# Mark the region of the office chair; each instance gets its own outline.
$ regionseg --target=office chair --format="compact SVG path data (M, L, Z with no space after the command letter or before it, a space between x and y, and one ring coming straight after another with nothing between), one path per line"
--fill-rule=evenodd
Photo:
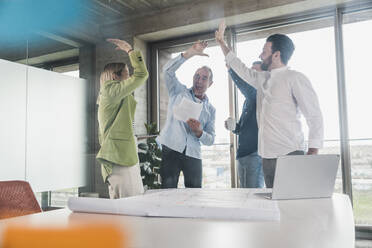
M41 209L30 186L28 182L24 181L0 181L0 219L8 218L41 212Z

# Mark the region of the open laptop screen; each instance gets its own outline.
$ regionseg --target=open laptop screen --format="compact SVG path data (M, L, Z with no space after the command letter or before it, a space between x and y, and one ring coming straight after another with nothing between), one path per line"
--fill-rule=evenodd
M331 154L332 155L295 155L278 157L277 162L274 182L272 195L272 199L291 199L314 198L331 197L334 190L334 186L338 167L340 158L339 155Z

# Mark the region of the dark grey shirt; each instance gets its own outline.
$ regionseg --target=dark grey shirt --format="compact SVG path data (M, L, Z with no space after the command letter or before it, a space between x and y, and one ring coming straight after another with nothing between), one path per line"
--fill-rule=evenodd
M238 143L237 158L243 157L253 153L257 152L258 134L258 129L256 115L256 89L251 86L243 80L231 69L229 69L229 73L231 77L235 84L244 96L245 100L243 106L242 113L238 123L237 122L236 128L233 132L238 135Z

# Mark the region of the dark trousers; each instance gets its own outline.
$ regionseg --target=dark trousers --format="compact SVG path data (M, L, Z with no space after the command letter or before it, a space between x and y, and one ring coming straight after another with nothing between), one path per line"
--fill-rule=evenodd
M262 164L263 168L265 182L266 188L272 188L273 186L275 174L276 166L277 159L267 159L263 158L262 160ZM298 150L293 152L286 154L289 155L304 155L304 151L303 151Z
M201 188L202 180L202 160L190 157L185 155L185 153L180 153L162 145L162 162L160 170L161 180L162 184L162 188L177 188L180 173L182 170L184 177L184 181L185 187L190 188Z

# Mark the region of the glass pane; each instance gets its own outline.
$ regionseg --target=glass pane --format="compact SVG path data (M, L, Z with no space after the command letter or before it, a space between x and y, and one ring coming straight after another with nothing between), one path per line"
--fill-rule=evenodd
M36 192L62 189L67 188L83 186L87 184L87 168L86 164L87 156L86 152L87 148L86 139L86 107L87 81L83 79L75 78L46 70L32 67L28 68L27 108L26 147L27 145L26 156L27 165L26 170L26 180L29 181L32 187ZM66 96L68 96L68 100L66 103Z
M231 180L230 157L230 143L226 142L216 143L212 146L202 146L203 171L203 188L231 188ZM217 123L216 125L216 132L217 130ZM226 132L225 130L222 131Z
M26 93L27 89L26 80L27 71L26 66L0 59L0 74L2 75L2 79L0 83L0 112L3 120L0 123L0 146L1 154L0 165L0 180L25 180L25 147L26 143L25 139L26 131Z
M334 27L325 28L290 34L291 39L293 39L296 49L290 61L290 66L294 69L304 73L310 80L319 98L320 106L322 111L324 123L324 148L320 150L319 154L340 154L340 136L338 108L337 79L334 34ZM341 163L340 163L336 179L335 191L342 193L342 180ZM308 129L305 120L302 118L305 135L305 140L307 139ZM313 52L316 47L316 53ZM322 36L322 39L317 38ZM321 59L318 55L321 54Z
M370 20L350 23L343 25L346 86L347 94L349 133L350 141L352 182L353 190L354 215L356 224L372 224L372 127L372 117L369 113L368 109L372 104L372 99L370 96L372 89L370 72L370 63L369 59L372 55L370 47L372 43L372 37L366 34L366 30L372 30L372 12L368 12ZM350 19L357 20L358 14L354 14L346 17L346 19ZM366 16L366 12L362 14Z
M51 192L51 206L54 207L66 207L69 197L78 197L78 188L72 188L70 189L60 190Z
M321 154L340 154L339 135L338 101L337 90L336 68L335 61L334 32L333 27L328 27L312 30L292 33L288 34L295 44L295 50L293 55L288 64L292 69L304 73L310 80L318 96L324 120L324 147L320 151ZM244 41L244 34L238 38L237 51L239 57L245 64L249 66L258 59L266 39L260 39ZM335 191L342 192L341 171L340 165L335 187ZM244 101L244 97L238 90L239 115L241 112L242 105ZM308 138L308 127L303 117L301 120L304 128L305 140ZM285 29L281 29L279 33L285 33Z
M62 74L74 77L79 78L79 70L77 70L73 71L63 72Z
M203 179L202 188L227 188L231 187L229 137L229 133L224 127L224 121L229 115L229 102L227 72L223 54L218 46L208 47L205 51L210 57L193 57L179 68L176 74L181 83L192 88L193 76L196 70L204 65L209 66L213 72L213 85L208 89L207 94L210 102L216 109L216 115L215 126L216 136L214 145L210 146L202 146L203 174ZM160 127L164 126L168 102L166 90L161 75L160 76ZM159 72L162 72L162 66L167 62L160 58L159 65ZM167 59L177 56L179 53L169 53ZM184 187L182 175L180 176L179 187ZM162 51L163 55L167 52Z
M54 67L51 69L55 72L57 72L66 75L74 77L79 78L80 74L80 71L79 64L68 64L66 65Z
M248 66L251 67L252 63L256 61L260 61L259 56L261 54L262 50L264 44L266 39L259 39L240 42L238 37L237 50L237 54L239 58L244 63ZM241 92L237 89L238 103L238 107L239 118L241 114L242 110L242 108L245 98Z

